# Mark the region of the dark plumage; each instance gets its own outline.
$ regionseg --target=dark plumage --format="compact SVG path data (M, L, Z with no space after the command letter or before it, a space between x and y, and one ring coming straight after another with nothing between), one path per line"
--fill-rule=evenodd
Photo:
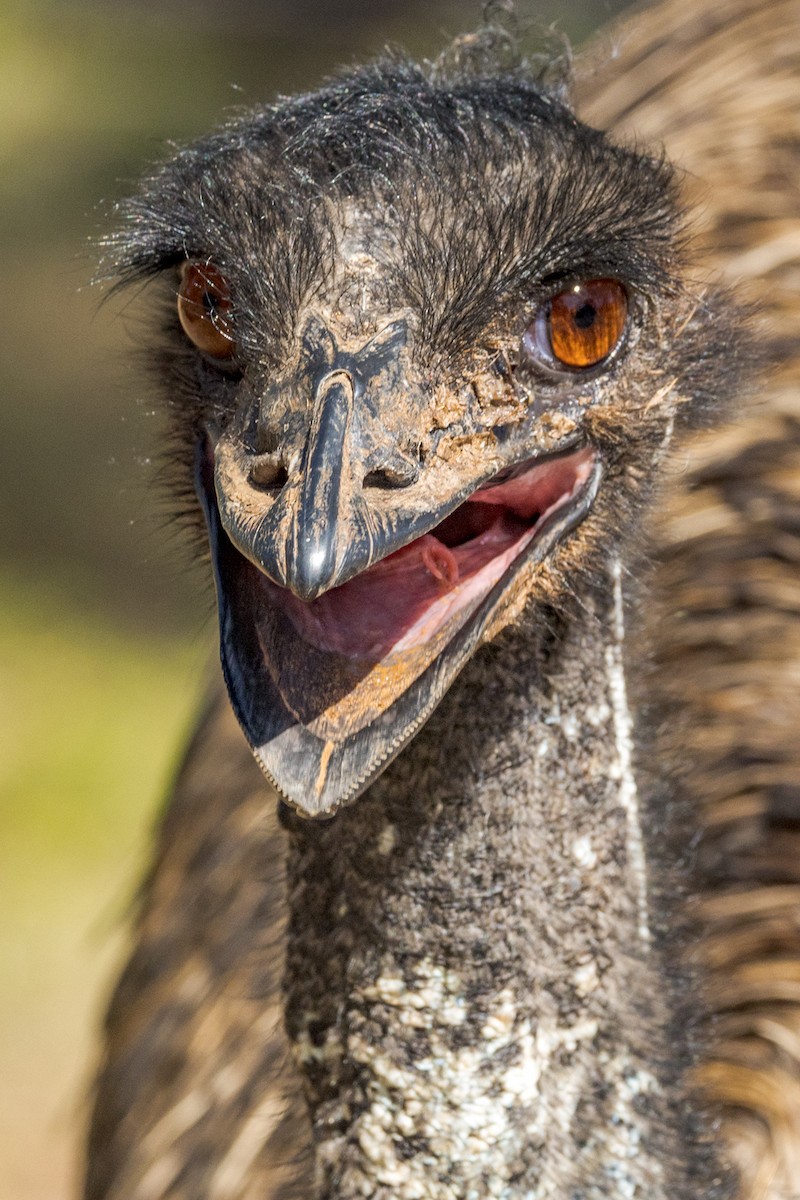
M209 526L221 615L223 670L237 716L267 776L279 781L279 820L224 699L216 694L199 728L160 835L134 951L115 995L89 1148L87 1197L648 1198L789 1194L795 1185L797 957L791 859L779 838L794 832L797 507L786 475L796 456L796 336L785 301L756 339L752 300L737 284L736 257L796 304L797 214L787 203L791 176L764 175L770 204L752 212L728 202L757 130L782 164L797 164L800 116L795 98L774 135L749 116L767 58L796 83L797 0L775 3L748 43L755 0L731 0L719 22L666 3L633 38L612 72L590 78L598 123L622 126L628 115L701 175L708 160L727 186L706 203L711 252L735 256L725 286L704 281L682 215L685 184L659 152L634 151L577 122L562 85L517 57L499 29L460 40L438 63L419 67L395 57L334 80L321 91L256 111L158 168L124 209L108 266L126 279L155 276L165 311L157 365L167 403L174 489ZM782 362L768 411L733 432L704 434L688 448L690 428L721 421L763 360ZM433 629L436 593L455 598L509 555L465 607ZM706 49L739 64L731 92L715 87ZM662 89L691 99L673 140ZM695 1089L723 1105L731 1150ZM699 944L712 984L706 994L685 946ZM715 1050L706 1018L708 1001L724 1014ZM700 930L685 896L702 889ZM567 343L557 343L555 312L564 310Z

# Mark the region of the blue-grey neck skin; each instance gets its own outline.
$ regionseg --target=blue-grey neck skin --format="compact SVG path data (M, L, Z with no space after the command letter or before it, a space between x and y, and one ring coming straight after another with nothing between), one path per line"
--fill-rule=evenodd
M625 620L620 563L612 561L600 597L582 607L580 618L558 635L524 624L475 657L421 735L357 803L327 823L308 823L286 814L292 840L287 1022L310 1097L316 1147L317 1200L446 1200L506 1197L510 1200L664 1200L715 1193L711 1166L686 1133L686 1096L680 1078L689 1056L687 1030L678 1031L662 939L664 878L649 878L649 839L664 814L652 814L637 778L634 727L624 673Z

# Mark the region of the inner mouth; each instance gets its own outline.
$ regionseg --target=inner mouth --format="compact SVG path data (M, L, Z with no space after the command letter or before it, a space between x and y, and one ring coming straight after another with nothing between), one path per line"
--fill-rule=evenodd
M378 663L428 643L453 618L465 620L558 511L566 507L581 494L592 474L596 454L584 447L569 454L539 462L529 460L501 472L475 492L435 528L368 568L356 577L307 603L261 574L258 579L270 606L283 612L303 641L322 652L336 654L356 662Z

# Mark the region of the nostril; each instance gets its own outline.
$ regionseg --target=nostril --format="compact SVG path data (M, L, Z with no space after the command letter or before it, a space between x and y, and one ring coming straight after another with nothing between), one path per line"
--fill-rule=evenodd
M273 452L258 455L251 460L248 475L250 483L257 487L268 488L280 488L284 486L288 478L287 470L277 453Z
M397 489L409 486L417 481L419 474L419 464L400 452L396 450L377 468L367 473L363 481L363 488Z
M365 477L362 485L364 489L370 488L391 489L406 486L408 481L402 479L398 479L394 474L384 469L370 471Z

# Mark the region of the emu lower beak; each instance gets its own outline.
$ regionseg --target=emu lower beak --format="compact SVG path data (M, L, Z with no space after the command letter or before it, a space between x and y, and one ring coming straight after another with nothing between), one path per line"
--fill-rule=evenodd
M236 547L223 527L213 482L213 467L207 443L198 454L198 490L207 520L217 588L222 665L232 704L262 769L289 803L308 816L326 815L357 797L403 747L432 711L479 643L504 625L504 614L515 608L530 586L530 577L568 531L575 528L591 508L601 478L595 453L585 448L534 463L514 479L480 491L431 529L395 551L392 543L377 545L373 566L308 602L274 581ZM561 489L549 505L526 521L504 507L501 494L542 482Z

